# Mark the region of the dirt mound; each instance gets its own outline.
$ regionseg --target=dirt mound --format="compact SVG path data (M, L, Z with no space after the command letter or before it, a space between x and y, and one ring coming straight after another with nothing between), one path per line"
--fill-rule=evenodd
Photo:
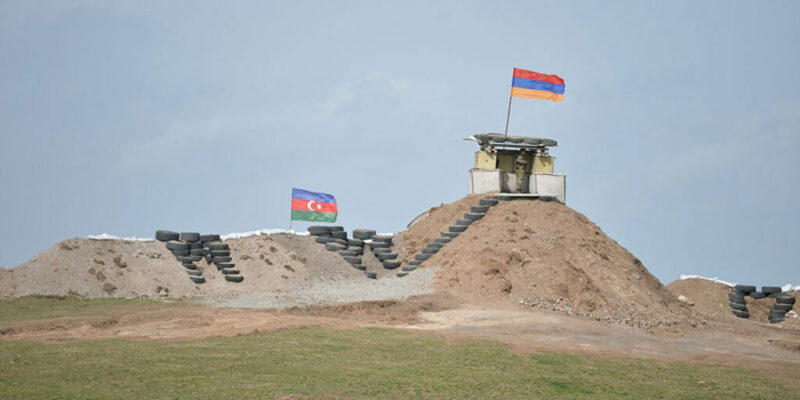
M427 244L440 236L442 232L446 232L449 226L454 224L456 219L463 218L463 215L469 211L471 207L477 205L480 199L487 196L481 195L471 195L452 203L428 209L428 215L421 219L407 230L396 234L394 239L395 247L403 262L405 263L423 248Z
M733 288L721 283L705 279L686 279L675 281L667 285L667 289L677 297L682 295L688 298L692 305L693 309L701 313L714 317L735 320L739 318L734 315L729 305L728 294L734 292ZM776 300L770 298L758 299L747 297L745 299L750 316L749 320L768 324L768 317L770 309ZM780 325L795 328L800 328L800 319L794 318L788 318ZM800 304L800 292L790 292L797 298ZM794 312L798 312L797 306Z
M281 291L313 279L364 279L363 274L351 267L338 255L327 251L310 237L278 234L227 240L234 263L245 279L240 283L227 282L215 266L202 261L196 263L206 279L206 283L197 285L191 282L183 267L169 252L161 242L142 242L110 240L69 239L56 245L16 268L0 272L0 297L16 297L30 295L70 295L90 297L178 297L239 292Z
M440 266L438 287L467 298L483 301L523 302L527 304L605 320L614 320L639 326L668 325L690 315L690 310L681 303L630 253L603 233L601 229L581 214L560 203L531 200L502 201L426 262L423 267ZM432 210L431 215L398 236L398 246L404 257L411 257L418 248L447 229L469 206L478 203L476 198L469 198Z

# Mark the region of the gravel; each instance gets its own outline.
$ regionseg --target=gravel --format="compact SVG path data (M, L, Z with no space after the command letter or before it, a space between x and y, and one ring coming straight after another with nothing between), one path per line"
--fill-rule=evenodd
M355 279L314 279L284 291L275 291L259 293L231 293L224 295L206 297L202 299L203 304L219 307L250 308L284 308L315 305L326 305L367 301L394 300L401 300L414 296L434 293L429 287L435 282L436 268L427 268L415 271L407 276L402 278L391 276L373 280L365 278Z

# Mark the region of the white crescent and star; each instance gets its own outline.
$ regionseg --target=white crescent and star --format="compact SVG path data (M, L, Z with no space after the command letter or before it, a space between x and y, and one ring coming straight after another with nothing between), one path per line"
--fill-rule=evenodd
M315 211L314 208L316 208L316 210L321 210L322 206L319 204L316 205L316 207L314 207L314 203L318 203L316 201L312 200L307 203L307 208L311 211Z

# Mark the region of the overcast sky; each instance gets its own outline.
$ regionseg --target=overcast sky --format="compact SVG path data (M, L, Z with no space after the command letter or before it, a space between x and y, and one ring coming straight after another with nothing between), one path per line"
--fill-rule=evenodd
M334 194L338 198L341 225L398 232L423 209L465 196L475 145L460 139L475 133L503 131L513 66L562 76L567 83L564 102L515 99L509 133L557 139L556 171L568 174L568 205L583 213L634 254L665 284L688 272L751 284L800 284L798 253L800 213L800 32L798 2L673 1L647 5L642 2L376 2L186 2L0 1L0 10L0 265L12 268L65 238L106 232L114 235L151 237L156 229L227 233L288 226L291 186Z

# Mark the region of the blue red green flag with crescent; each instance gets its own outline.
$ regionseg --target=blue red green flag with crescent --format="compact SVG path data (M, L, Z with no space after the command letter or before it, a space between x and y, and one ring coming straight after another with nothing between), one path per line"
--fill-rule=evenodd
M336 200L334 196L329 194L313 192L296 188L292 188L291 220L323 222L335 222L338 214L338 208Z

